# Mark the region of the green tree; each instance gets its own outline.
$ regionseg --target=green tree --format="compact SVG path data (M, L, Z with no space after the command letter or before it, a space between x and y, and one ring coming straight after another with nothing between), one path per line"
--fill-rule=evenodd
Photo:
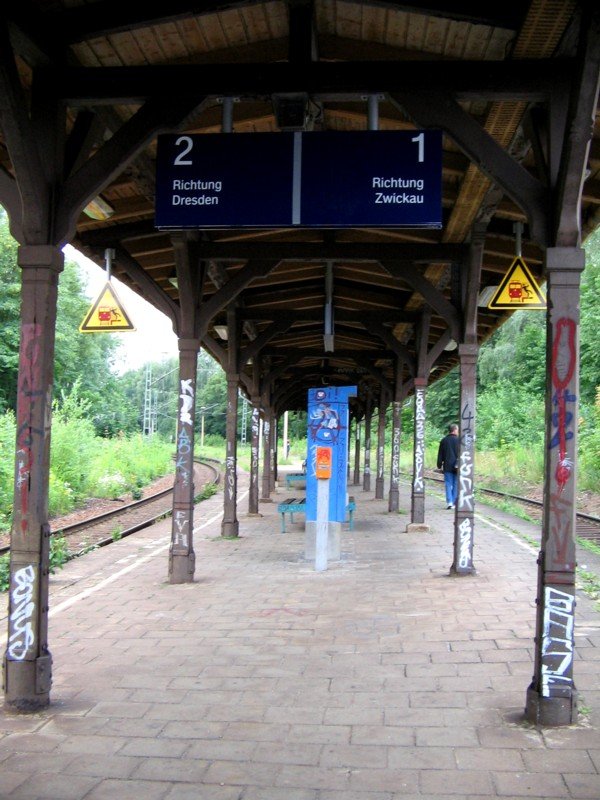
M600 231L592 236L586 246L586 266L582 277L580 314L580 398L582 403L593 405L598 387L600 387L600 339L598 335L600 324Z
M103 435L111 435L121 431L133 431L137 426L136 410L127 401L112 370L118 343L108 334L80 334L78 328L89 306L78 266L68 260L59 278L54 369L54 398L60 398L69 394L78 381L78 395L88 403L89 414L97 432ZM0 323L3 327L0 342L0 412L16 408L20 322L21 273L17 263L17 245L10 235L5 213L0 208L0 277L3 289L0 295Z

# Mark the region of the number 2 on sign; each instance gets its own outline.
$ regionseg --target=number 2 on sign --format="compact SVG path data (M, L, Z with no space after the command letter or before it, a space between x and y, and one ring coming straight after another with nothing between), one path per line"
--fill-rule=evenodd
M184 160L184 157L192 150L193 144L191 137L187 136L181 136L175 141L175 146L184 145L186 146L184 148L174 160L174 165L181 166L188 165L192 165L192 159Z

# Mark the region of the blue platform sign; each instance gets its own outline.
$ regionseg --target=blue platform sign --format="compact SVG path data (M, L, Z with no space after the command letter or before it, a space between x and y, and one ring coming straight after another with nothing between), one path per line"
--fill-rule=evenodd
M442 152L440 131L364 131L360 132L323 132L307 134L302 138L302 194L301 219L304 226L344 227L441 227L441 196Z
M279 227L431 227L441 227L442 140L440 131L361 131L258 134L163 135L158 139L156 193L156 226L160 228Z
M292 211L293 153L293 133L235 135L231 134L185 135L165 135L158 138L156 185L156 225L160 228L277 227L291 226Z
M310 389L308 393L307 462L306 475L306 521L316 521L317 513L317 487L316 464L317 447L324 446L331 448L331 474L329 492L329 521L344 522L347 496L347 472L349 415L348 398L357 394L357 386L345 386L341 387L324 387Z

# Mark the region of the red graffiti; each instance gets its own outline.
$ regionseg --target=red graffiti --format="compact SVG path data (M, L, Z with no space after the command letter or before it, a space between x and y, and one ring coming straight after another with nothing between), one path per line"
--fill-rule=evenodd
M551 535L548 542L548 560L547 567L551 569L574 569L574 543L572 517L573 508L571 502L562 498L560 492L550 494L550 529Z
M576 325L575 321L567 318L562 318L557 321L552 351L552 384L556 391L555 400L557 407L556 419L559 454L555 477L561 492L571 476L573 463L567 456L566 441L573 436L572 432L568 436L567 427L572 418L572 414L567 414L566 407L567 400L574 400L575 396L568 393L568 387L574 373L576 364L576 349L575 345Z
M29 505L30 475L33 458L31 448L34 434L44 433L33 426L33 418L35 407L35 398L42 395L41 385L41 365L40 361L42 326L34 323L23 325L19 364L19 372L17 434L17 457L16 478L19 495L20 526L23 534L27 531L27 517Z

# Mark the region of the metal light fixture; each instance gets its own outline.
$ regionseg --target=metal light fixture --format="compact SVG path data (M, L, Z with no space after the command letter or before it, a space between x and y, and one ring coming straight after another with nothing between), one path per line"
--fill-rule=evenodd
M167 278L169 284L170 283L174 288L178 289L178 280L177 276L176 271L172 271L174 272Z
M86 215L92 219L100 221L105 221L114 215L115 209L106 201L101 196L97 196L83 210Z
M457 349L458 345L456 341L454 339L450 339L443 349L446 351L452 351L456 349Z
M477 303L478 307L487 308L491 300L495 294L499 287L497 286L488 286L483 288L479 294L477 299Z
M213 328L218 337L223 340L228 341L228 329L226 325L214 325Z
M272 101L277 127L282 131L301 131L306 129L309 118L309 97L307 93L299 92L301 93L277 94L273 95Z

